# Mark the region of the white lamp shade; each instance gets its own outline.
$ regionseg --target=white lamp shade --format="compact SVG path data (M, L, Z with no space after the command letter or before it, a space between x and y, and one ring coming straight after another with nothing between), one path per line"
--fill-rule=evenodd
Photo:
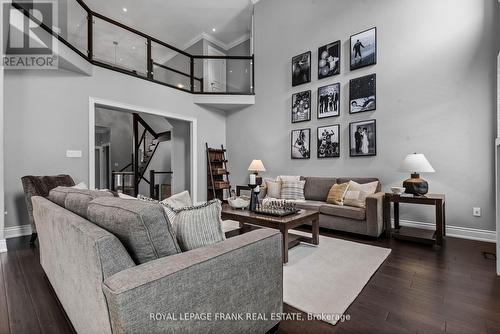
M413 154L409 154L402 162L399 170L402 172L423 173L431 173L435 172L434 168L431 165L424 155L425 154L419 154L415 153Z
M262 172L266 171L266 170L261 160L253 160L248 168L248 171L257 172Z

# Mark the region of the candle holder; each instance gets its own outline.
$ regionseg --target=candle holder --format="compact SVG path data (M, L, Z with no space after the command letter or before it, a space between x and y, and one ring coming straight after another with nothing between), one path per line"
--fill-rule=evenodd
M259 185L255 184L248 184L248 185L251 189L250 203L249 207L249 211L254 212L256 209L259 202L258 196L260 192L261 191L257 192L256 193L255 188Z

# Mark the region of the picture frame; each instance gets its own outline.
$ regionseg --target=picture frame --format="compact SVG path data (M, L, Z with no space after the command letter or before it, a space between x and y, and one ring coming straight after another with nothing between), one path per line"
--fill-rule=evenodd
M349 82L349 113L354 114L362 112L372 111L376 110L376 74L370 74L368 75L352 79Z
M350 67L351 71L354 70L373 65L377 64L377 29L378 28L374 27L350 36Z
M340 142L340 124L332 124L334 125L322 126L317 128L317 159L334 158L339 158L341 149Z
M311 51L307 51L292 58L292 87L311 82Z
M340 83L334 83L329 85L323 86L318 88L317 95L317 118L320 119L332 117L336 117L340 116L341 102L341 97L340 90L341 88Z
M291 131L291 147L290 145L291 153L291 159L310 159L311 137L311 128L306 128L304 129L296 129Z
M317 69L318 79L322 79L330 77L336 75L340 74L341 68L341 42L342 41L338 40L332 43L324 45L318 48L318 67Z
M308 91L304 91L292 94L291 113L291 122L294 123L306 122L311 120L311 90L306 90Z
M377 146L376 121L377 120L373 119L368 120L353 122L349 124L349 147L350 157L362 157L377 156Z

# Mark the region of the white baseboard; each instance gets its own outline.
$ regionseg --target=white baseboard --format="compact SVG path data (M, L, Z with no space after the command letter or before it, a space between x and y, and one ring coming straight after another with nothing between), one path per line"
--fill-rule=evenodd
M7 252L7 248L6 239L1 239L0 242L0 253L2 253Z
M32 232L31 225L27 224L29 225L23 225L11 227L6 227L4 230L4 235L5 239L13 238L18 237L29 235L31 235Z
M450 237L454 237L466 239L496 243L496 232L494 231L470 228L454 226L446 225L446 235ZM419 222L407 220L400 220L400 225L403 226L419 228L431 230L435 230L435 224L431 223Z

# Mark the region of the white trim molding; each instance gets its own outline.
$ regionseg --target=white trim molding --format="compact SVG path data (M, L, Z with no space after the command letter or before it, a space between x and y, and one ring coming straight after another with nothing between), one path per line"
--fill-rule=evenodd
M462 227L446 225L446 236L472 240L496 243L496 232L494 231ZM406 220L400 220L400 225L402 226L418 228L429 230L435 230L435 224L431 223L421 222Z
M6 239L1 239L0 242L0 253L8 252L7 251L7 246Z
M32 234L32 230L31 225L27 224L28 225L23 225L10 227L6 227L4 230L5 239L7 239L24 236L30 235Z
M228 43L225 43L221 41L213 36L207 33L203 32L195 37L189 41L183 46L182 50L185 50L192 46L198 42L203 39L210 42L219 47L227 51L228 50L241 43L249 39L250 39L250 33L248 32Z

